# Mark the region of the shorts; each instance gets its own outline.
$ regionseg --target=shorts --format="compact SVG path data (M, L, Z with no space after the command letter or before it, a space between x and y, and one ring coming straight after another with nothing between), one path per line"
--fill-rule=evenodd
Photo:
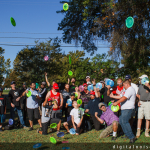
M4 114L0 114L0 123L4 123L5 121L6 116Z
M51 118L53 119L49 119L51 120L45 123L42 123L42 132L43 130L42 134L45 135L49 134L47 133L48 127L49 125L50 127L50 124L54 123L58 124L59 123L61 119Z
M102 132L100 135L100 138L104 138L108 136L109 134L113 132L113 123L115 123L116 123L118 127L119 123L118 121L112 121L114 122L104 130Z
M80 127L78 128L76 123L74 121L74 123L76 127L76 133L80 134L78 133L80 133L80 129L83 129L83 131L85 126L84 121L82 121L82 123ZM73 126L72 121L73 120L69 120L68 122L67 120L68 126Z
M139 108L138 106L138 119L143 119L144 117L144 115L146 120L150 120L150 101L148 102L144 102L140 101L141 104Z
M34 118L39 120L41 117L40 118L39 108L31 109L27 108L28 117L30 121L33 121L33 117L36 117Z

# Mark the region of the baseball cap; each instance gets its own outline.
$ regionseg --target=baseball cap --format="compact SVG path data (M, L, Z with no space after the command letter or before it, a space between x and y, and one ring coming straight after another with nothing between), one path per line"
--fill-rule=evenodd
M126 75L125 78L126 79L131 79L131 76L130 75Z
M92 91L91 90L90 95L94 95L95 97L95 93L96 92Z
M23 82L23 85L26 85L26 82Z
M54 83L53 86L54 89L59 89L59 87L57 83Z
M75 96L75 93L71 93L71 96Z
M46 84L46 82L42 82L41 84L45 86Z
M49 97L48 102L52 101L52 98L50 98Z
M11 84L12 86L12 84L16 84L15 81L12 81Z
M0 88L0 92L3 92L3 90L4 89Z
M100 108L103 106L105 106L105 104L101 103L99 103L98 106Z
M83 85L84 86L88 86L85 82Z
M147 77L148 79L148 76L144 74L145 75L143 75L140 77L138 78L143 79L141 78Z
M86 80L88 78L90 78L90 76L86 76Z

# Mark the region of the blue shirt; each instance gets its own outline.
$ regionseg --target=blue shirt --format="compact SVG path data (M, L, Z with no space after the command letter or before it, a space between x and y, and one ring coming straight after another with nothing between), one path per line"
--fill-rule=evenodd
M68 106L72 106L72 102L71 98L67 100L67 102Z
M40 95L38 96L41 97L41 94L35 90L33 91L30 89L29 89L31 92L32 93L30 97L27 98L27 108L32 109L38 108L39 104L38 106L38 99L36 99L36 94Z

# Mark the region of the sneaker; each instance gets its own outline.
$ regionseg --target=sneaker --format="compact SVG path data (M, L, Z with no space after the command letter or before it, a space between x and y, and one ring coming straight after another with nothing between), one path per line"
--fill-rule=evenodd
M4 129L0 128L0 132L4 131L2 130Z
M135 136L132 140L131 138L129 143L134 143L136 141L136 137Z
M139 138L140 136L141 129L137 129L136 138Z
M112 140L116 140L118 138L116 137L112 137Z
M28 129L28 127L27 126L23 126L23 129Z
M32 131L33 129L33 127L30 127L28 131Z
M145 132L145 137L150 137L149 134L149 129L146 129Z

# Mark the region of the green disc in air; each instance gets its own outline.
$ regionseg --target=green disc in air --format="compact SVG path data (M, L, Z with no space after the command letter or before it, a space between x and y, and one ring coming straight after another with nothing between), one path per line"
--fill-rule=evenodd
M68 71L68 75L71 76L73 75L73 72L72 71Z
M132 18L131 16L127 18L126 21L126 26L127 28L131 28L133 26L134 22L133 16Z
M10 20L12 25L15 26L16 26L16 22L15 22L14 18L11 17Z
M82 104L82 100L80 99L79 99L76 101L78 102L76 103L81 105Z
M69 5L66 3L63 4L63 8L66 12L69 8Z

